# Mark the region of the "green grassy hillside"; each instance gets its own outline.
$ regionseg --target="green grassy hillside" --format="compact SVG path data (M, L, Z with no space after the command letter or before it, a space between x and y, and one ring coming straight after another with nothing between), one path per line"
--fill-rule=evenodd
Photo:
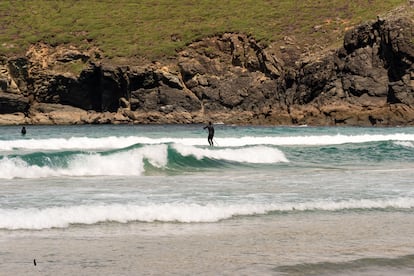
M0 1L0 53L9 54L16 54L24 52L30 43L41 41L51 44L71 43L83 48L96 46L103 50L105 57L122 57L143 56L152 59L173 55L176 50L197 39L224 32L242 32L251 35L264 43L277 42L286 36L293 37L300 45L310 45L317 43L322 46L338 45L342 39L344 30L356 24L375 18L408 1L405 0L355 0L351 1L339 0L324 1L316 0L199 0L120 0L114 1L80 0L51 1L46 0Z

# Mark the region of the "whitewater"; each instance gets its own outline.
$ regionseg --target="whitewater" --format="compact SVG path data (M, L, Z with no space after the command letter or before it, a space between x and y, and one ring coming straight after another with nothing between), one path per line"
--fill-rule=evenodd
M15 274L30 274L33 268L24 262L38 257L39 274L56 273L94 275L98 273L129 274L207 274L313 275L308 271L318 271L317 275L369 275L376 274L410 275L414 270L414 129L408 127L380 128L342 127L260 127L215 125L214 147L209 147L203 125L165 125L153 126L131 125L98 125L94 126L26 126L27 134L22 136L17 126L0 126L0 249L4 260L0 269ZM141 261L132 263L122 258L125 254ZM86 258L94 263L83 263Z

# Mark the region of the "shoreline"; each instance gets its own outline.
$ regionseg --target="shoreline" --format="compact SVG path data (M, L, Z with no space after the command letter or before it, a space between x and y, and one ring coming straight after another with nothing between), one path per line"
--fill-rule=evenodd
M37 231L20 231L16 233L0 231L0 243L3 249L3 261L0 267L3 272L11 272L19 274L31 274L35 269L48 274L63 273L73 274L80 271L87 274L102 272L118 274L130 273L139 271L143 274L163 274L167 273L188 274L198 273L212 275L240 272L250 273L293 272L299 270L307 273L312 268L329 274L335 272L345 273L360 271L398 271L405 275L414 270L413 240L409 238L413 230L406 217L393 214L381 213L382 223L378 222L374 215L365 213L356 215L351 213L343 216L332 214L304 215L292 215L275 220L270 218L247 218L237 223L238 227L230 220L218 223L189 224L153 223L107 224L87 226L72 226L66 229L56 229ZM371 243L373 227L371 223L377 223L375 238L379 243ZM359 237L351 233L366 233ZM37 266L33 267L33 259L37 260ZM397 228L399 235L394 235Z

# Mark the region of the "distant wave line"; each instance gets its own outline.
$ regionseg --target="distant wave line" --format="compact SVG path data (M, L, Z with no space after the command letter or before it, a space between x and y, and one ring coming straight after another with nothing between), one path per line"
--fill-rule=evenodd
M131 136L123 137L111 136L100 138L79 137L63 138L37 139L24 139L0 141L0 151L11 151L15 149L38 150L59 150L118 149L127 147L138 144L146 145L159 144L166 144L173 143L194 146L207 146L206 138L175 138L169 137L159 138L155 138L140 136ZM398 134L377 134L347 135L338 134L334 135L270 136L254 136L232 137L221 137L218 135L214 138L218 143L219 147L237 147L259 145L271 145L278 146L301 145L317 146L320 145L334 145L350 143L360 143L386 141L414 141L414 134L396 133Z

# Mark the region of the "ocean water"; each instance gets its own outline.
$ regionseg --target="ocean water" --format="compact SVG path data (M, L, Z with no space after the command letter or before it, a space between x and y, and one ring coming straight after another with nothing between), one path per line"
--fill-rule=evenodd
M207 134L201 125L122 126L106 125L86 126L28 126L26 136L20 135L20 128L15 126L0 126L0 275L315 275L414 275L414 128L310 127L248 127L216 125L215 147L208 147Z

